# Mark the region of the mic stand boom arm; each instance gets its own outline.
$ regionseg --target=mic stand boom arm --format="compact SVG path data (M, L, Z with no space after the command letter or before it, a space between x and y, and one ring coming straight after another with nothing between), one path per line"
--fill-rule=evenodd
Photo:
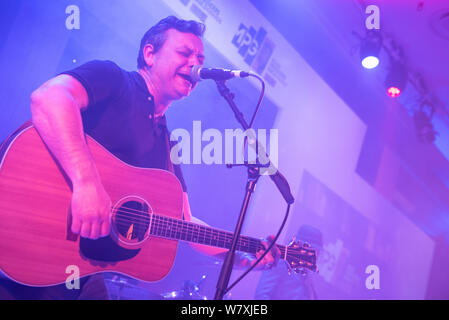
M223 264L217 284L217 288L214 300L222 300L227 288L234 263L234 258L236 247L241 231L249 203L259 177L260 177L260 167L267 167L267 165L250 165L246 164L248 171L248 177L245 197L241 208L239 217L233 236L232 242ZM244 130L248 130L249 126L233 100L234 99L234 95L225 84L225 81L216 81L217 87L220 93L228 103L234 113L237 120L241 125ZM263 151L269 162L270 169L275 169L275 174L270 175L271 179L273 180L286 201L289 205L295 201L291 194L289 186L287 181L273 165L266 154L264 149ZM261 148L255 136L251 138L255 144L261 151Z
M276 185L285 200L288 204L292 204L294 202L294 198L291 193L289 185L286 179L272 163L269 158L264 149L263 145L259 144L257 140L256 136L252 135L250 140L249 146L257 146L256 153L263 155L268 162L270 177ZM216 81L217 87L220 93L228 103L234 113L237 120L241 125L244 130L250 129L242 114L237 107L234 101L234 95L225 84L225 81ZM251 129L247 134L252 134Z

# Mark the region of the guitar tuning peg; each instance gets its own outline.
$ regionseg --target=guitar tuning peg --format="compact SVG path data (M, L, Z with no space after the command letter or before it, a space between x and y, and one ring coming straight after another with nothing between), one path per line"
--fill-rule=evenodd
M303 247L308 248L310 247L310 244L306 242L304 242L303 245Z

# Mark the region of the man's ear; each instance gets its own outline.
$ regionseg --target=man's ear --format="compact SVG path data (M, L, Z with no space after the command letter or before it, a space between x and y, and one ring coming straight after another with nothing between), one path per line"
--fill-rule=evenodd
M146 44L143 49L143 55L145 62L148 67L152 67L154 58L154 46L151 44Z

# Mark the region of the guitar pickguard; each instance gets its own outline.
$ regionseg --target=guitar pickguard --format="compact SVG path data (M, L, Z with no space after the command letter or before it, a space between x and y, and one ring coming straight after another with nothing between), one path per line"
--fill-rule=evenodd
M127 260L131 259L137 255L140 251L140 249L127 249L120 246L109 236L108 237L100 238L96 240L89 239L81 237L79 242L81 255L88 259L97 261L106 262L110 262L110 263Z

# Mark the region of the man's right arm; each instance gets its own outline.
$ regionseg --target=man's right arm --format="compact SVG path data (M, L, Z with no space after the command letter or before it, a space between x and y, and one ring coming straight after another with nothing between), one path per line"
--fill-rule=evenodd
M111 202L109 197L105 191L93 160L85 141L81 116L81 111L88 106L88 94L82 84L72 76L62 74L48 81L31 94L31 105L32 121L40 135L71 181L73 189L72 202L72 231L84 237L95 239L101 236L105 236L109 233L110 225L110 214Z

